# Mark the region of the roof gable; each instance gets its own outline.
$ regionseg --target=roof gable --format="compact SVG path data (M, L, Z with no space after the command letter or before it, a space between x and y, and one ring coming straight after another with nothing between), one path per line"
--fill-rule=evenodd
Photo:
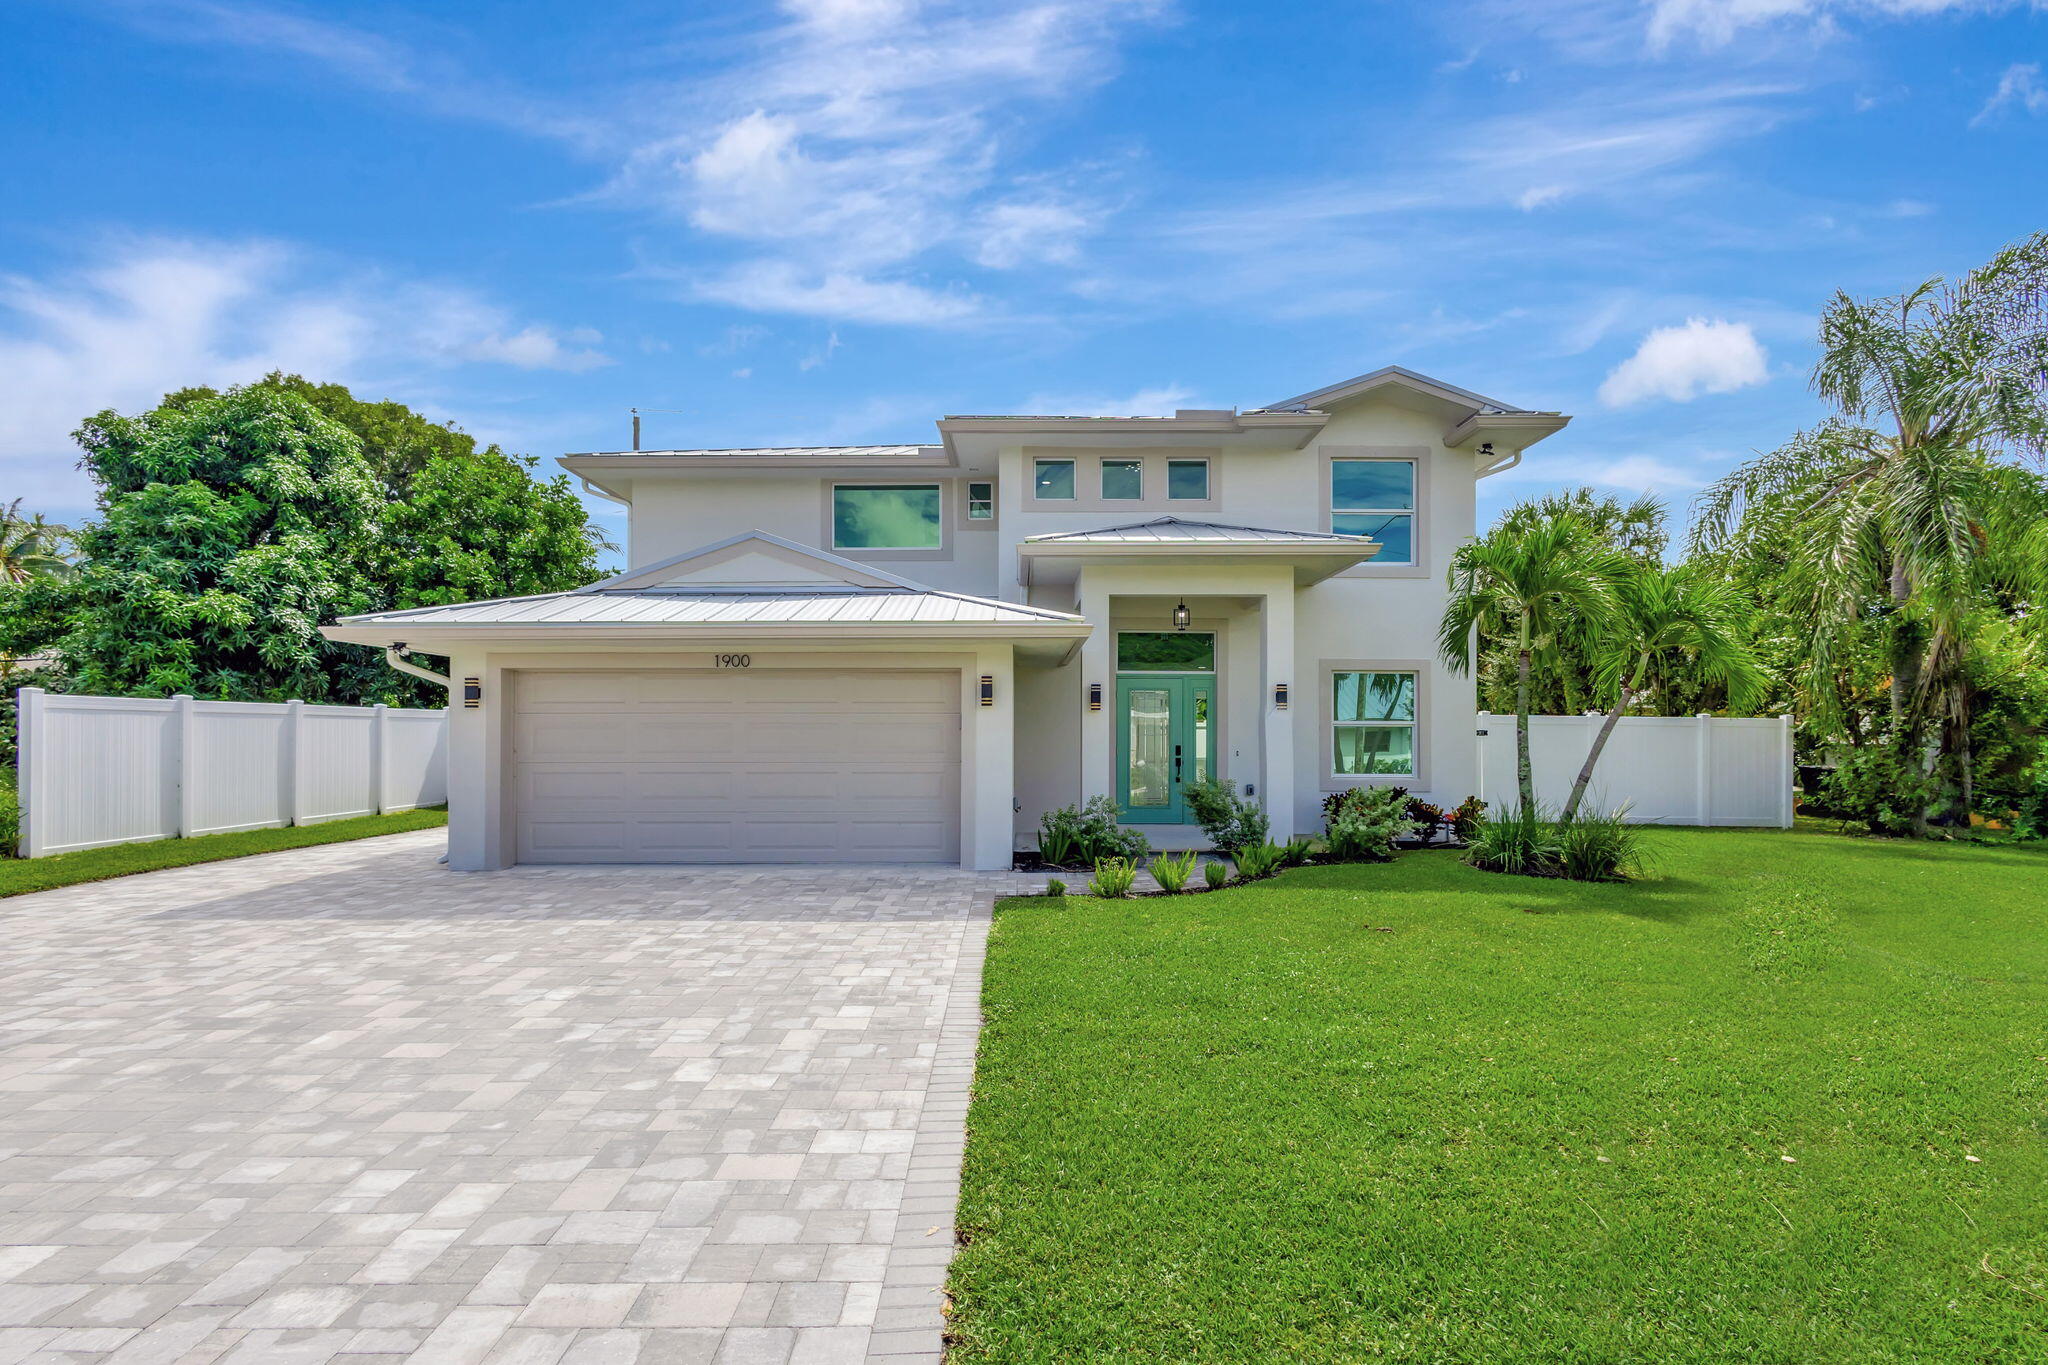
M1269 405L1267 411L1327 410L1389 388L1438 402L1467 413L1517 413L1525 410L1430 377L1401 366L1386 366L1377 370Z
M757 529L592 584L580 591L710 588L923 588L921 584L872 567L816 550Z

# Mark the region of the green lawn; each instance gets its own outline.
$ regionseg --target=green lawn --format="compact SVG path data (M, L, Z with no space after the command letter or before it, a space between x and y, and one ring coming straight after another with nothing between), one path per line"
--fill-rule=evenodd
M441 826L446 824L446 808L431 808L378 816L369 816L308 825L113 846L31 860L0 859L0 898L155 870Z
M2048 853L2019 847L1909 845L1804 832L1661 830L1650 835L1654 875L1634 885L1592 886L1480 874L1442 853L1409 855L1391 865L1304 869L1243 889L1189 899L1005 901L994 926L953 1284L955 1361L1897 1362L2048 1360Z

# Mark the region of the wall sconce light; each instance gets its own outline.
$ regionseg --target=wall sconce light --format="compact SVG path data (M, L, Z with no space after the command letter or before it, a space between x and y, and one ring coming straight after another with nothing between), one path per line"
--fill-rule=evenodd
M480 678L476 677L465 677L463 684L463 697L465 709L480 709L482 694Z
M995 684L993 675L980 675L979 682L979 705L983 707L993 707L995 702Z
M1282 682L1274 684L1274 704L1276 709L1283 710L1288 709L1289 699L1289 688L1287 683Z
M1099 682L1089 683L1088 694L1088 710L1098 712L1102 709L1103 701L1103 685Z
M1191 621L1191 613L1184 600L1180 600L1172 611L1172 621L1175 629L1182 631L1187 629Z

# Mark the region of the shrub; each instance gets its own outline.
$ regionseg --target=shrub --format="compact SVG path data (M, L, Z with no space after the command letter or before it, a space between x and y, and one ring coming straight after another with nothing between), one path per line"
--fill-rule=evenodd
M1067 885L1063 880L1056 878L1050 878L1047 883L1045 894L1049 897L1064 897L1067 893Z
M1775 877L1761 884L1747 896L1737 918L1748 966L1760 974L1781 979L1822 969L1844 950L1834 906L1808 890Z
M1416 797L1408 797L1406 815L1417 827L1417 831L1425 842L1433 838L1438 828L1448 823L1446 812L1439 806Z
M1282 849L1266 841L1239 849L1233 856L1238 878L1245 881L1260 879L1277 871L1281 867Z
M2025 839L2048 839L2048 757L2036 761L2018 774L2013 793L2013 832L2017 837Z
M1481 820L1471 836L1465 858L1466 863L1485 870L1522 875L1556 875L1561 850L1555 825L1541 806L1516 806L1499 816Z
M1280 866L1288 868L1297 867L1306 864L1316 849L1317 841L1307 836L1299 836L1289 840L1286 844L1280 847Z
M1261 804L1240 796L1234 784L1211 778L1185 785L1182 797L1218 853L1234 858L1239 850L1267 842L1270 822Z
M1448 814L1453 835L1462 840L1469 839L1484 818L1487 803L1475 796L1468 796L1462 803Z
M1150 870L1154 880L1162 890L1170 894L1176 894L1182 890L1191 874L1198 856L1193 850L1177 855L1161 854L1153 860Z
M0 769L0 857L14 857L17 853L19 837L19 804L12 771Z
M1088 884L1091 893L1102 898L1123 898L1128 896L1135 883L1138 867L1135 861L1123 858L1106 858L1098 862Z
M1230 874L1228 866L1221 861L1212 861L1204 865L1204 880L1209 890L1219 890L1227 884Z
M1581 812L1575 820L1557 829L1559 875L1582 881L1622 881L1641 868L1642 833L1640 827L1625 822L1626 806L1611 813Z
M1328 856L1337 861L1386 861L1392 858L1396 841L1413 833L1418 826L1410 814L1411 803L1404 790L1397 787L1358 787L1334 794L1337 800L1326 802Z
M1039 849L1042 860L1052 866L1091 866L1111 857L1139 862L1150 852L1149 842L1141 831L1122 828L1118 822L1118 809L1113 799L1100 795L1078 806L1070 805L1047 811L1041 818Z
M1873 834L1899 836L1911 834L1916 817L1934 803L1941 787L1938 778L1903 760L1886 744L1872 744L1850 751L1823 784L1818 805L1843 818L1862 822Z

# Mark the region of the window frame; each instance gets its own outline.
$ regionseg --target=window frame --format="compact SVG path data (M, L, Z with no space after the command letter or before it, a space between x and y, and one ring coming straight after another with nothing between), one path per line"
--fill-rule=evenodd
M1429 723L1433 667L1428 661L1409 659L1319 659L1318 718L1322 789L1327 792L1362 786L1403 785L1421 793L1430 790L1427 728ZM1339 722L1335 713L1337 675L1344 673L1388 673L1414 676L1414 716L1411 722ZM1361 774L1337 772L1335 736L1340 726L1354 728L1411 729L1412 770L1408 773Z
M946 512L947 498L946 482L942 480L898 479L837 479L824 481L821 544L832 553L860 560L925 560L951 558L952 549ZM870 548L842 546L837 542L837 500L840 490L934 488L939 496L938 543L936 547L876 547Z
M1321 526L1334 531L1334 517L1341 512L1363 512L1371 509L1338 508L1334 506L1336 461L1406 462L1413 467L1413 509L1405 509L1410 518L1410 560L1382 562L1378 557L1342 572L1338 577L1378 577L1419 578L1430 577L1431 546L1429 536L1431 509L1430 485L1435 453L1427 446L1324 446L1319 448L1322 466L1320 477ZM1403 508L1376 509L1382 514L1398 514Z
M1139 505L1146 501L1146 461L1140 453L1127 456L1101 456L1095 461L1096 469L1095 485L1099 501L1106 504ZM1114 497L1106 490L1111 465L1135 467L1138 489L1134 497Z
M963 529L982 529L992 527L997 519L996 484L993 478L961 480L961 506L960 521ZM975 513L976 504L986 502L987 514L978 517ZM976 498L974 491L978 486L988 489L986 498Z
M1031 457L1029 492L1034 502L1067 507L1081 503L1080 491L1082 486L1081 461L1073 456L1035 456ZM1069 467L1072 477L1072 492L1065 496L1044 496L1040 491L1039 469L1041 465L1063 463Z
M1212 480L1214 473L1213 462L1207 457L1183 457L1169 457L1164 460L1164 475L1163 498L1167 504L1213 504ZM1198 498L1176 497L1172 491L1172 476L1175 465L1199 465L1203 472L1203 494Z

